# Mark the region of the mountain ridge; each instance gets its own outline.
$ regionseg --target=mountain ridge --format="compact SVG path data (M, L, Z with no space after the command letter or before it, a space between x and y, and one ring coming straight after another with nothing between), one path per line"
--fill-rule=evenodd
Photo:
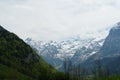
M0 31L5 30L0 24Z
M75 37L69 38L69 39L58 42L54 41L45 42L43 41L37 41L33 40L30 38L26 39L26 41L25 42L30 45L33 49L35 49L36 52L37 50L37 53L41 56L49 63L58 69L62 66L63 66L63 63L66 57L66 59L71 59L74 64L75 64L81 60L84 61L89 57L96 53L100 48L102 45L104 41L104 37L103 36L99 34L99 36L95 38L96 37L83 39L79 37L78 36L74 38ZM82 53L80 53L81 51ZM79 55L81 54L81 56ZM89 54L90 53L92 54ZM78 55L80 56L77 56Z
M113 53L110 53L112 54L106 56L106 54L104 54L104 50L105 52L110 51L107 48L112 47L110 46L113 45L113 46L116 44L116 45L120 45L118 42L120 41L119 37L118 36L120 35L119 31L120 33L119 26L120 28L120 23L118 23L112 27L106 37L102 37L106 35L104 34L99 33L99 36L95 38L94 36L94 38L84 39L83 40L79 37L66 40L59 42L60 43L52 41L47 43L41 42L43 41L39 41L40 43L40 44L44 43L45 44L41 45L35 41L32 43L32 38L30 43L26 41L27 45L28 44L37 51L37 53L43 57L46 61L55 67L57 67L57 69L59 69L64 65L63 63L65 59L69 59L73 64L78 65L80 64L84 66L93 65L94 61L98 59L105 60L107 61L105 62L106 61L102 61L105 66L105 63L111 63L108 61L114 60L115 62L114 56L120 56L116 54L118 53L115 54L117 55L113 55ZM43 53L43 54L47 54L47 57L46 55L42 55L41 49L45 49L44 48L49 51ZM104 44L105 46L107 41L110 42L110 41L114 44L108 43L107 42L108 47L107 45L105 49ZM117 51L119 50L118 46L116 46ZM113 36L110 39L109 38L108 40L109 36ZM114 47L113 48L113 49L109 49L112 51L109 52L112 52ZM56 51L52 53L51 51ZM48 60L45 58L49 58L49 60ZM56 62L54 64L54 61L58 61ZM112 34L114 31L114 35ZM115 43L113 42L117 42ZM59 48L58 46L59 44ZM114 51L116 51L115 49ZM107 58L108 60L106 60Z
M40 80L38 79L43 80L48 80L52 77L54 77L53 80L56 79L54 80L58 79L56 80L62 79L64 80L64 74L59 72L56 70L50 65L41 58L43 57L38 56L34 50L27 44L21 39L16 35L15 34L8 31L2 27L0 27L1 28L0 33L0 70L1 68L0 73L0 79L4 80L4 79L21 80ZM9 72L5 71L7 70L11 72Z

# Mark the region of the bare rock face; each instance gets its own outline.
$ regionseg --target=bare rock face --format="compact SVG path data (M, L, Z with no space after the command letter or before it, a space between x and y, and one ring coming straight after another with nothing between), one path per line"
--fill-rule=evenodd
M104 43L102 49L101 47L100 54L101 52L103 56L115 55L113 56L118 55L120 55L120 22L116 24L116 26L111 29L109 34Z

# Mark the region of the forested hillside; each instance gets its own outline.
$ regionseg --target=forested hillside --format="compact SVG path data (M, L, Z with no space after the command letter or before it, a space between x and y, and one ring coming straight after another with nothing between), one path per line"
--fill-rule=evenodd
M6 79L17 80L31 80L29 79L34 80L62 80L63 78L63 74L56 71L52 66L48 64L39 56L34 52L30 46L29 46L22 40L13 33L10 32L6 30L1 26L0 27L0 80L2 79L2 80Z

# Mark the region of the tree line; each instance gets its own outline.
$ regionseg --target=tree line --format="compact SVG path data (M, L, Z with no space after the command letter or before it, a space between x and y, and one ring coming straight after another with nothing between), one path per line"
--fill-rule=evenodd
M120 78L119 74L114 75L110 73L110 71L109 67L103 65L100 59L95 60L94 63L91 68L87 68L82 66L81 64L77 65L72 63L72 61L68 59L64 59L63 67L64 65L63 69L65 74L65 79L68 80L117 80L118 79L119 80Z

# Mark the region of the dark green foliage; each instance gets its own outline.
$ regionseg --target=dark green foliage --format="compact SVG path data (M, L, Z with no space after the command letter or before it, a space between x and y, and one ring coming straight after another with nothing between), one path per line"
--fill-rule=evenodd
M14 80L12 79L17 80L34 80L32 78L26 75L24 75L16 70L17 69L13 69L10 67L0 64L0 80L6 80L10 79Z
M18 79L25 80L31 80L29 79L38 80L64 80L64 76L63 74L56 71L53 67L48 64L39 56L32 50L30 46L29 46L22 40L15 35L16 34L11 33L6 30L2 28L2 30L0 27L0 69L1 67L0 72L0 78L5 79L9 79L11 76L12 80L17 80L15 79L20 80ZM8 72L6 71L7 69L8 71Z
M98 79L101 80L120 80L120 76L114 75L116 76L105 77Z
M29 45L28 45L22 40L15 35L16 34L11 33L4 29L0 26L0 80L120 80L120 76L117 76L109 75L109 70L105 68L103 68L101 63L99 61L97 62L96 63L93 70L93 74L89 75L87 73L86 69L81 67L80 65L76 66L75 66L70 62L72 61L67 61L65 60L64 64L65 74L61 73L56 70L50 65L45 62L42 58L35 53ZM90 71L89 69L88 71Z

